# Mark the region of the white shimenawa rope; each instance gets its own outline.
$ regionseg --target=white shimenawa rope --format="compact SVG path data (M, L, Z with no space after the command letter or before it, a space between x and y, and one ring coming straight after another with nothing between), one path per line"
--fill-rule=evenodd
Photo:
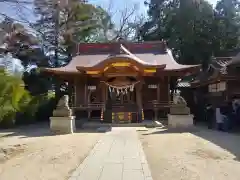
M123 94L127 94L128 90L128 89L132 92L134 90L134 86L141 81L138 81L130 85L122 86L115 86L111 85L108 83L104 81L100 81L104 83L108 86L109 90L109 92L116 92L118 94L122 93Z

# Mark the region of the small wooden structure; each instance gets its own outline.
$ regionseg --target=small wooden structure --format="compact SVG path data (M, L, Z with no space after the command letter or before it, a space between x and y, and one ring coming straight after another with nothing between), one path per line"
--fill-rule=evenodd
M158 119L160 111L168 112L171 104L170 91L170 79L182 77L186 74L198 72L200 69L200 65L182 65L177 63L174 59L170 50L163 41L134 43L119 41L120 42L102 43L82 43L77 45L77 54L70 63L63 67L55 68L45 68L44 71L57 76L67 82L73 93L72 100L72 108L77 116L86 116L91 120L96 118L104 122L118 122L133 123L140 122L144 119Z
M235 56L237 57L222 57L214 58L213 60L209 66L208 70L200 73L191 83L191 87L196 90L195 95L197 99L205 99L206 103L215 104L224 103L222 102L227 101L236 96L240 96L240 85L239 87L240 79L240 55Z

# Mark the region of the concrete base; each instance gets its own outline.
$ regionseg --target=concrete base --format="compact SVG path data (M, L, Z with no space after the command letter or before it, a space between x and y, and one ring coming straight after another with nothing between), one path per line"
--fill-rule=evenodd
M175 105L171 107L170 110L170 114L173 115L186 115L190 114L190 108L186 107L188 106L179 105Z
M76 130L75 122L75 118L74 116L71 116L67 117L50 117L50 127L51 131L57 134L69 134L74 133L75 129Z
M168 114L168 126L171 127L175 128L177 127L181 127L185 128L192 127L194 126L193 119L194 116L192 114L186 115L174 115Z

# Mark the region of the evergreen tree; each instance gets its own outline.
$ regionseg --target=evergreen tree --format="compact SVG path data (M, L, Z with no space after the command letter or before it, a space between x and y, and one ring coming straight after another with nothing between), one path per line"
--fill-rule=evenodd
M202 63L206 67L212 55L214 55L223 50L231 49L237 46L238 37L237 33L239 32L236 24L240 24L237 21L239 14L236 12L238 5L234 3L230 3L231 7L222 6L222 2L219 2L215 10L209 3L204 0L152 0L148 3L149 9L148 14L150 18L148 22L146 22L139 32L143 40L167 40L169 46L173 51L175 56L180 63L187 64L197 64ZM226 11L235 11L235 13L226 13L228 14L232 14L231 17L226 18L226 15L222 15L224 7ZM226 28L226 24L232 24L230 27L231 31ZM225 0L225 3L230 1L237 2L237 0Z
M89 37L97 25L96 20L97 22L96 16L98 12L96 8L92 5L84 3L83 1L75 0L69 0L67 4L56 4L56 1L52 0L34 0L35 13L38 17L37 21L34 28L36 29L42 40L42 44L47 52L51 52L55 51L55 57L60 57L55 61L55 65L61 65L60 59L63 59L65 61L69 61L74 53L75 43L80 42L85 42L89 40ZM56 52L58 55L56 56Z
M215 19L217 26L217 30L218 28L217 34L218 36L216 40L217 48L215 53L218 55L227 54L229 50L234 50L238 48L239 48L239 44L240 26L240 2L237 0L220 0L217 4L215 10Z
M44 53L40 49L38 40L35 36L28 32L28 31L22 24L14 22L13 20L9 18L5 18L1 23L0 21L0 26L1 52L4 53L10 53L13 57L18 59L20 60L22 65L26 68L30 65L43 65L47 63L46 60Z

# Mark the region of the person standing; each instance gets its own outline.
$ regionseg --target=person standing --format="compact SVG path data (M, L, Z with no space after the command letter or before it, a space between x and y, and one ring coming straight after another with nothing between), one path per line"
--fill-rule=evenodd
M216 117L217 129L221 131L225 130L223 128L224 121L223 123L223 117L221 113L219 106L217 109L216 107Z
M206 114L205 112L206 116L206 120L208 127L208 129L212 129L213 128L213 124L214 112L213 108L211 104L208 104L206 108Z

